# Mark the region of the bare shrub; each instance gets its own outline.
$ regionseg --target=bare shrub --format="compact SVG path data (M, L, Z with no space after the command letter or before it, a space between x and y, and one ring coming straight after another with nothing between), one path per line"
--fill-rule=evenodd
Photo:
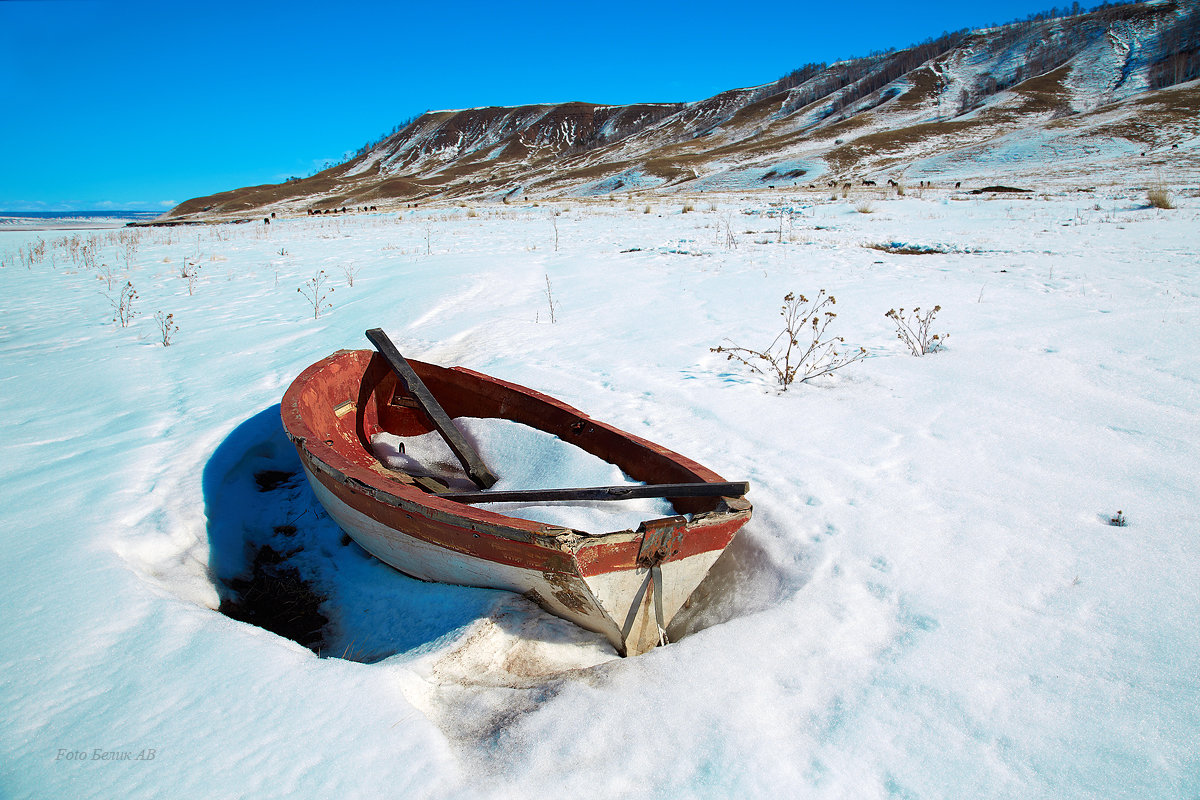
M696 209L692 203L688 202L683 205L681 213L685 214L693 211Z
M545 274L546 287L545 291L547 298L549 308L550 320L552 324L556 324L556 306L553 297L551 283L548 273Z
M139 295L131 282L127 281L117 297L107 296L113 308L113 321L118 323L123 327L127 327L131 320L140 313L133 309L133 304Z
M118 234L118 240L123 248L125 255L127 264L132 268L133 261L140 247L141 232L137 229L122 229Z
M33 265L41 263L45 256L46 252L46 244L44 240L39 237L36 243L29 243L28 248L21 246L18 249L18 260L31 270Z
M728 360L737 361L757 373L771 377L785 390L794 382L803 383L841 368L866 357L866 350L860 347L857 352L848 353L838 349L844 344L844 337L825 337L826 329L837 315L826 307L836 305L836 299L822 289L811 303L805 296L788 292L779 313L784 319L784 328L766 348L759 350L738 346L731 341L729 346L710 347L710 352L725 353Z
M359 271L359 268L352 262L341 263L341 269L346 278L349 287L353 287L355 277Z
M178 330L178 326L173 323L173 314L167 313L166 315L162 310L155 312L155 320L159 327L161 335L161 340L164 347L170 346L172 336Z
M724 229L725 233L724 240L724 246L728 249L737 249L738 241L734 233L731 218L732 211L725 215L724 224ZM720 238L720 223L718 223L718 238Z
M777 239L777 243L783 243L784 239L784 226L785 220L790 228L792 220L792 215L790 209L781 208L779 215L779 226Z
M1170 192L1165 187L1159 186L1150 188L1147 192L1147 200L1150 206L1154 208L1165 209L1174 209L1176 206Z
M198 278L201 266L198 262L193 262L185 257L181 271L181 276L187 281L189 296L193 295L196 282Z
M79 250L79 255L81 266L85 269L96 267L100 246L99 240L94 236L89 236L88 240L82 244Z
M297 289L309 302L313 306L314 319L318 319L322 311L332 308L332 304L327 301L329 295L334 291L333 287L326 287L327 277L326 271L322 269L317 272L313 278L305 282L303 286Z
M117 272L115 267L103 262L98 269L98 278L104 280L109 291L113 289L113 284L117 279Z
M859 202L855 207L855 211L859 213L866 214L873 213L874 210L872 204L868 201Z
M931 327L934 316L942 309L939 304L922 316L919 307L911 310L911 319L903 308L890 310L884 315L893 320L897 328L897 338L904 342L914 356L920 356L941 350L949 334L931 334Z

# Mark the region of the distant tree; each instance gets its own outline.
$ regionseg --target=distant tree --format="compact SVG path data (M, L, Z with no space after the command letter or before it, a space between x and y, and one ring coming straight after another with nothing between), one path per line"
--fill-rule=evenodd
M968 89L964 87L960 92L959 101L959 114L963 114L971 110L972 105L971 94Z
M1152 88L1163 88L1200 77L1200 4L1194 4L1187 13L1160 34L1156 43L1157 57L1150 69L1150 83Z

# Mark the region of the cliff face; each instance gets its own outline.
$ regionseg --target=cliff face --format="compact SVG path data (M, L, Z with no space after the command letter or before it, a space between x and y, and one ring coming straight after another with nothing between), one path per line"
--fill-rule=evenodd
M581 103L429 112L352 160L300 181L239 189L187 201L163 217L167 220L213 219L340 208L382 207L420 201L604 195L615 192L736 190L863 180L967 180L989 176L1093 176L1119 169L1195 171L1200 165L1200 90L1200 3L1163 0L1109 8L1071 17L1022 22L991 29L949 34L907 49L830 65L808 65L768 85L728 91L695 103L609 106Z

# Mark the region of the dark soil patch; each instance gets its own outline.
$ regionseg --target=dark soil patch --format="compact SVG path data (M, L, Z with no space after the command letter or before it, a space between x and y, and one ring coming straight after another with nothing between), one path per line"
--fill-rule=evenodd
M798 178L806 174L806 170L802 169L794 169L783 172L772 169L761 177L760 181L766 181L770 179L778 179L785 180Z
M1033 190L1005 186L1001 185L995 185L971 190L968 194L977 195L985 193L1029 193Z
M892 242L894 243L875 243L865 245L869 248L894 254L914 255L937 254L944 254L948 251L929 246Z
M259 471L254 474L254 478L259 491L264 492L273 491L290 482L296 477L296 473L280 470L267 469Z
M323 646L323 630L329 619L319 610L325 598L313 590L312 586L302 578L298 569L285 563L290 554L281 553L268 545L262 545L255 553L249 576L235 578L225 583L233 594L222 600L219 611L228 617L260 627L293 640L316 652Z

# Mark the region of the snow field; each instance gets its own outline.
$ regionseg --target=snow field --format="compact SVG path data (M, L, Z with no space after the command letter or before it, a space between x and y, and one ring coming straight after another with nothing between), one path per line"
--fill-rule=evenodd
M13 797L406 795L516 797L551 788L574 796L1051 797L1193 797L1200 788L1200 663L1196 472L1200 447L1200 260L1194 242L1200 206L1184 192L1175 211L1148 210L1141 195L1106 189L993 199L912 193L856 214L854 202L779 193L793 213L779 238L777 209L761 198L703 195L687 215L677 199L452 209L241 226L145 230L131 264L108 242L102 255L138 288L140 316L126 329L115 326L98 272L62 261L0 270L0 400L6 431L0 468L4 621L11 647L0 659L2 786ZM270 414L296 373L339 347L367 348L364 329L382 326L407 356L480 370L535 388L751 485L755 516L718 563L668 647L634 659L616 659L601 641L509 594L412 582L343 545L299 482L272 494L253 489L252 473L295 460ZM218 614L217 579L236 569L238 532L270 528L308 511L297 535L331 587L331 651L318 656L294 642ZM779 331L778 305L789 290L813 296L822 287L838 298L832 332L872 355L830 377L781 392L709 350L724 340L762 347ZM945 352L914 359L896 338L885 311L941 304L933 330L951 334ZM296 289L325 268L333 307L317 319ZM72 233L1 231L0 257L33 240ZM93 750L138 752L155 748L153 762L91 760ZM903 256L862 246L888 241L947 251ZM170 311L180 329L166 349L151 315ZM192 296L178 271L185 256L203 265ZM549 324L546 278L550 279L558 322ZM338 265L353 262L359 271L350 287ZM88 753L83 761L56 759L61 749ZM1120 508L1129 526L1106 524Z

